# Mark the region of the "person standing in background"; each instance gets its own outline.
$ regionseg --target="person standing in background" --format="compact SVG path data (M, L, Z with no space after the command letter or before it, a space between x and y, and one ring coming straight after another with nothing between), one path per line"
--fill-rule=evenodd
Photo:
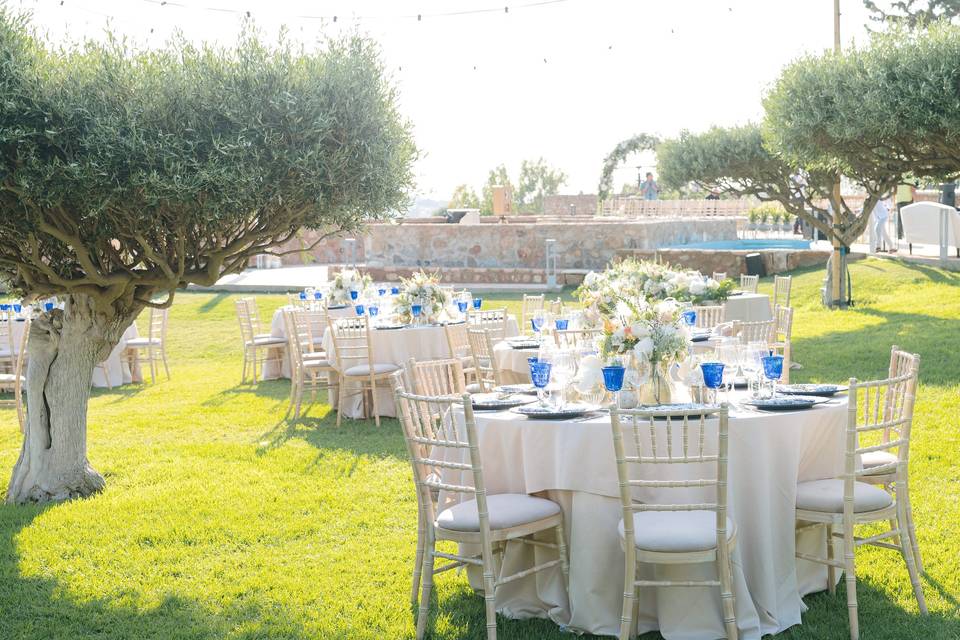
M886 229L887 222L889 215L889 206L886 198L878 201L874 208L872 213L873 217L875 250L877 253L884 252L896 252L894 245Z
M897 218L897 235L898 239L903 239L903 229L901 215L901 208L913 203L915 199L916 188L914 184L902 183L896 187L895 194L895 198Z
M656 181L655 181L651 172L646 172L645 181L640 184L640 193L644 200L657 200L659 193L659 187Z

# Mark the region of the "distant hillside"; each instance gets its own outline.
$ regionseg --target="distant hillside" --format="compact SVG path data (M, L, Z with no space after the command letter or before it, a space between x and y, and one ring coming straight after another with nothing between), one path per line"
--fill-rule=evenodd
M410 209L405 213L406 217L417 218L427 217L436 214L438 211L447 207L448 201L433 200L428 198L417 197Z

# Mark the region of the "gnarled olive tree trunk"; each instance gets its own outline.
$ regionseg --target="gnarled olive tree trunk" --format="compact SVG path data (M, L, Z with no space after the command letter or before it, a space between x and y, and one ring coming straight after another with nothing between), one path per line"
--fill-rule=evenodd
M12 475L7 494L7 502L14 503L55 501L87 496L104 488L104 478L91 467L87 459L87 408L94 366L107 358L139 310L123 313L105 313L95 307L93 299L85 295L72 295L67 297L64 311L56 309L37 317L32 324L28 348L29 357L26 376L27 421L21 453Z

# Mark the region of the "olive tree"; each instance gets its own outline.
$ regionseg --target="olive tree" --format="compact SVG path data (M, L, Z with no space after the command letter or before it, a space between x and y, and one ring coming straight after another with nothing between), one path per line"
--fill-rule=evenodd
M385 76L374 44L358 36L330 42L312 53L283 40L268 46L249 27L231 48L218 48L173 41L160 51L136 52L116 41L52 51L32 34L27 20L0 8L0 277L25 297L58 296L65 307L39 315L31 328L27 374L28 425L6 498L11 502L55 500L87 495L103 487L104 480L87 461L86 414L93 367L107 356L142 309L171 305L175 291L192 283L211 285L223 274L242 270L253 255L271 252L306 227L324 236L358 228L365 219L387 216L405 202L416 152L407 123L398 115L394 88Z

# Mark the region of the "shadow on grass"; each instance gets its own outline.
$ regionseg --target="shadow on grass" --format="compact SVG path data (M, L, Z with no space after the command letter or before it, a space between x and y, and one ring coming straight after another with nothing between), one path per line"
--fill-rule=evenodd
M841 362L847 369L842 375L866 380L885 377L888 372L890 347L895 344L908 351L921 354L920 381L925 384L955 384L960 381L960 361L955 356L960 350L960 320L910 313L880 311L870 307L859 307L856 312L881 319L883 323L848 331L839 331L793 341L793 358L805 366L796 374L797 382L806 381L806 371L835 371Z
M201 405L205 407L219 407L227 404L239 398L253 396L260 398L267 398L282 402L288 399L290 394L289 379L274 379L259 382L255 384L249 383L236 385L226 389L204 400Z
M23 640L72 640L91 639L106 640L169 640L205 640L216 638L252 640L270 636L307 640L312 637L282 609L274 606L268 609L253 605L231 606L215 611L206 609L195 601L172 594L166 595L159 604L147 609L126 604L138 600L134 585L114 598L106 597L80 601L71 596L67 587L55 578L22 575L17 539L33 520L49 509L70 508L68 503L46 507L1 505L0 510L0 611L0 638Z
M198 312L203 314L208 313L216 309L221 303L230 298L231 293L220 292L211 297L210 299L198 307Z

